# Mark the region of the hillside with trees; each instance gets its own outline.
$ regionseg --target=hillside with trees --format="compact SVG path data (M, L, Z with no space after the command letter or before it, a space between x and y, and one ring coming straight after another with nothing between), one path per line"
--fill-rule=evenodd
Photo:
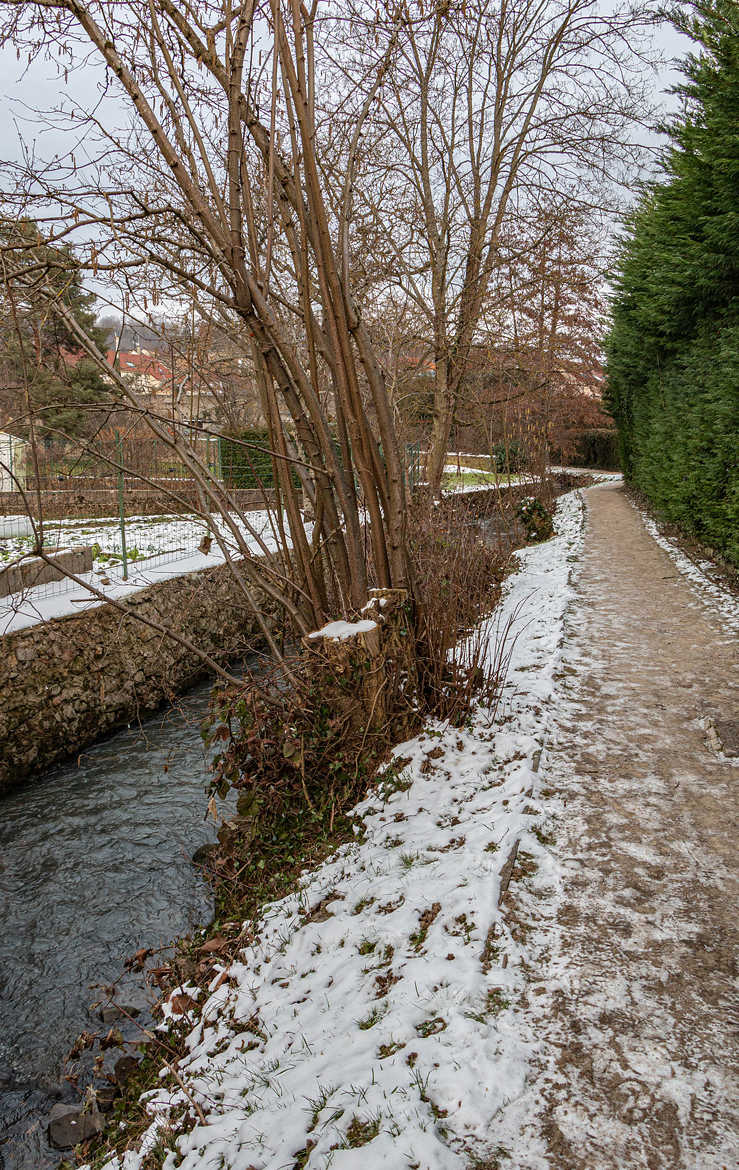
M671 143L663 161L663 178L647 188L632 217L618 259L612 329L608 343L608 402L619 427L622 462L627 479L644 494L662 517L739 564L739 479L736 461L739 440L739 142L739 13L734 2L714 0L696 5L681 27L693 38L696 48L684 64L685 80L678 89L685 106L669 127Z

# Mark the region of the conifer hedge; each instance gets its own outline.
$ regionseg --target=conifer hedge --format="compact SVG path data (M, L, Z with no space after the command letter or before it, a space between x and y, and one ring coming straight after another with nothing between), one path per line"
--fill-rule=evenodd
M268 489L274 487L274 477L269 432L265 429L242 430L231 436L223 436L219 439L220 453L221 473L226 483L232 487L253 489L261 487Z
M607 404L618 426L621 462L627 479L644 492L660 514L739 564L739 123L739 6L732 0L712 0L695 4L679 26L696 41L696 48L683 65L686 80L677 90L685 97L685 112L669 126L671 144L663 160L663 179L649 187L630 220L617 265L612 329L607 344Z
M271 451L269 431L265 429L249 429L219 438L220 464L220 471L226 484L230 487L252 489L272 489L275 485L274 466ZM294 486L299 487L299 478L293 465L291 475Z

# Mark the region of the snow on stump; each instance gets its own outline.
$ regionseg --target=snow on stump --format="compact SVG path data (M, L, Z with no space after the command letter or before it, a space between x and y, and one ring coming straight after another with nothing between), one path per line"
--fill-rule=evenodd
M380 730L405 705L411 715L416 687L416 677L407 591L399 589L375 589L370 591L370 599L357 620L331 622L303 639L303 645L315 661L317 673L325 676L326 668L337 684L330 700L337 705L337 714L347 714L353 729Z

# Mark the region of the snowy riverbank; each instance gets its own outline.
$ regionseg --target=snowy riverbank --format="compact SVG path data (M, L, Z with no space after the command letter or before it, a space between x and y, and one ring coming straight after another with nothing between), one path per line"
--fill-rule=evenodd
M146 1104L153 1120L138 1149L108 1163L110 1170L141 1170L146 1153L159 1142L177 1149L162 1162L165 1169L308 1167L344 1170L415 1166L430 1170L455 1170L494 1152L497 1110L523 1089L528 1051L517 1026L517 1000L525 980L521 949L499 904L516 850L549 864L536 836L542 813L537 793L566 608L572 595L571 574L582 545L583 507L579 492L558 501L555 539L519 552L520 571L510 578L504 598L491 622L500 631L512 620L516 633L503 699L494 725L487 710L478 710L464 730L432 725L395 751L405 766L386 794L374 793L357 808L359 837L303 881L299 891L264 910L255 939L225 972L219 972L191 1020L193 1026L176 1080L167 1071Z

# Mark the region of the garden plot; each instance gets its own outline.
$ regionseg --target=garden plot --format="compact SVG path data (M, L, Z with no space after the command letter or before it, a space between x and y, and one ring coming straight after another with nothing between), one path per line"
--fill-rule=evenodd
M191 1030L176 1076L164 1068L160 1087L145 1097L152 1122L137 1149L107 1163L108 1170L141 1170L155 1148L165 1170L245 1169L370 1170L407 1167L419 1170L462 1170L478 1159L499 1157L494 1135L496 1113L523 1090L530 1055L519 1024L526 955L499 906L517 847L522 870L555 865L543 846L537 774L552 712L565 610L573 594L570 579L582 542L582 501L574 492L558 503L556 538L518 553L520 565L489 628L493 634L512 621L517 635L498 716L479 708L462 729L434 724L395 750L395 765L356 811L356 840L304 879L298 892L266 907L238 960L218 973L205 994L188 984L166 1003L164 1029L184 1001Z
M49 551L92 545L96 554L92 572L81 574L78 581L64 580L30 588L3 598L0 604L0 636L43 622L98 606L108 600L118 602L136 592L178 576L197 572L224 564L226 557L213 533L221 532L229 556L237 558L239 554L234 536L223 518L212 516L209 524L199 517L186 516L132 517L126 519L126 536L130 563L124 580L118 521L109 520L71 520L50 522L48 529ZM278 545L274 535L275 513L264 510L232 515L248 549L257 556L277 550ZM17 549L13 558L31 549L30 543L14 544L5 537L0 545ZM305 524L306 536L311 539L313 522ZM208 533L214 537L209 545L202 540Z
M444 466L442 483L445 490L457 490L460 486L468 489L472 488L489 486L496 487L505 487L527 482L534 482L534 477L526 473L515 473L497 472L463 465L459 467L455 464L448 464Z
M125 531L128 558L132 560L190 552L197 548L207 534L220 532L231 547L235 547L234 537L223 518L214 515L209 523L196 515L126 516ZM93 547L95 560L104 563L116 562L122 558L121 525L117 518L97 519L66 519L44 522L44 549L48 552L80 547ZM259 549L259 538L263 539L270 552L277 547L272 534L273 518L265 510L244 513L243 519L232 513L232 519L253 550ZM0 538L0 561L8 562L32 550L34 538L30 532L21 532Z

